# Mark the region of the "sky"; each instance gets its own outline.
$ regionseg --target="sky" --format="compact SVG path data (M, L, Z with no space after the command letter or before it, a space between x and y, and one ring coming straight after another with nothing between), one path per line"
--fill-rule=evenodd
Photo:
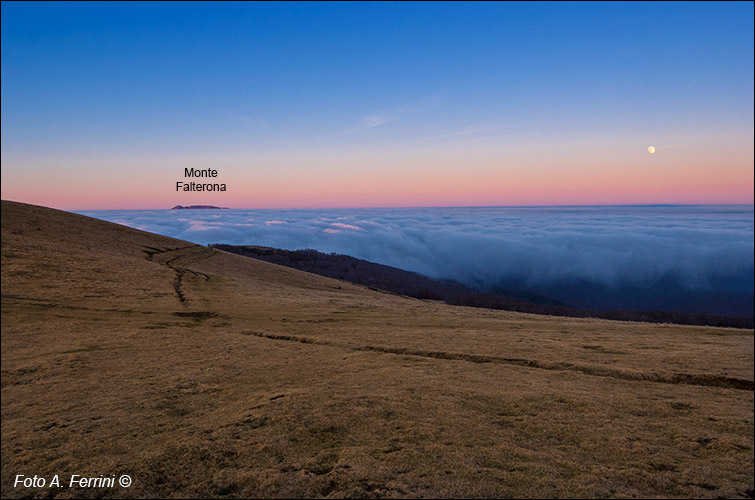
M662 204L753 204L754 39L752 2L504 3L278 3L126 3L2 2L1 31L1 198L70 210L169 208L177 204L211 204L234 208L279 208ZM209 180L184 178L184 168L216 169L227 191L210 193L176 191L176 182Z

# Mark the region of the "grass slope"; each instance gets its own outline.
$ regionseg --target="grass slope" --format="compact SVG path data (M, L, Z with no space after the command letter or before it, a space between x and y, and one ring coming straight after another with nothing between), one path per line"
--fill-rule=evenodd
M65 212L2 201L2 497L234 497L243 496L376 497L753 497L753 331L551 317L453 306L405 298ZM68 477L130 474L131 488L23 488L12 485L17 474Z
M512 290L501 294L480 292L453 281L432 279L420 274L335 253L327 254L310 249L300 250L286 250L267 247L239 245L211 244L213 248L316 274L367 286L371 288L420 299L439 300L450 305L470 306L546 315L586 318L599 318L626 321L644 321L656 323L667 323L752 329L754 324L753 318L720 316L708 314L692 314L668 311L590 310L574 308L542 295ZM524 301L516 296L528 297Z

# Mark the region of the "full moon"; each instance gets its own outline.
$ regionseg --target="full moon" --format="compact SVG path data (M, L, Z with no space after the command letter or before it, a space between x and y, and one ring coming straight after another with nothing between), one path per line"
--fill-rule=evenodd
M653 146L649 146L648 148L648 152L651 154L653 154L655 151L655 147Z

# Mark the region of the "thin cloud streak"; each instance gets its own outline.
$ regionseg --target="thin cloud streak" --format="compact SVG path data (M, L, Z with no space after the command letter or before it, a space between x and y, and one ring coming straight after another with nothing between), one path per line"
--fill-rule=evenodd
M446 98L436 95L432 95L421 99L415 103L398 106L391 108L372 112L359 118L357 125L337 135L347 135L352 133L377 127L390 123L401 120L409 116L426 112L439 106L446 102Z

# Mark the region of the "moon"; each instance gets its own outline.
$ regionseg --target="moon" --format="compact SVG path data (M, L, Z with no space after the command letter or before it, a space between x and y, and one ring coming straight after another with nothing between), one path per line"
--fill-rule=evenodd
M648 148L648 152L651 154L655 153L656 148L653 146L649 146Z

